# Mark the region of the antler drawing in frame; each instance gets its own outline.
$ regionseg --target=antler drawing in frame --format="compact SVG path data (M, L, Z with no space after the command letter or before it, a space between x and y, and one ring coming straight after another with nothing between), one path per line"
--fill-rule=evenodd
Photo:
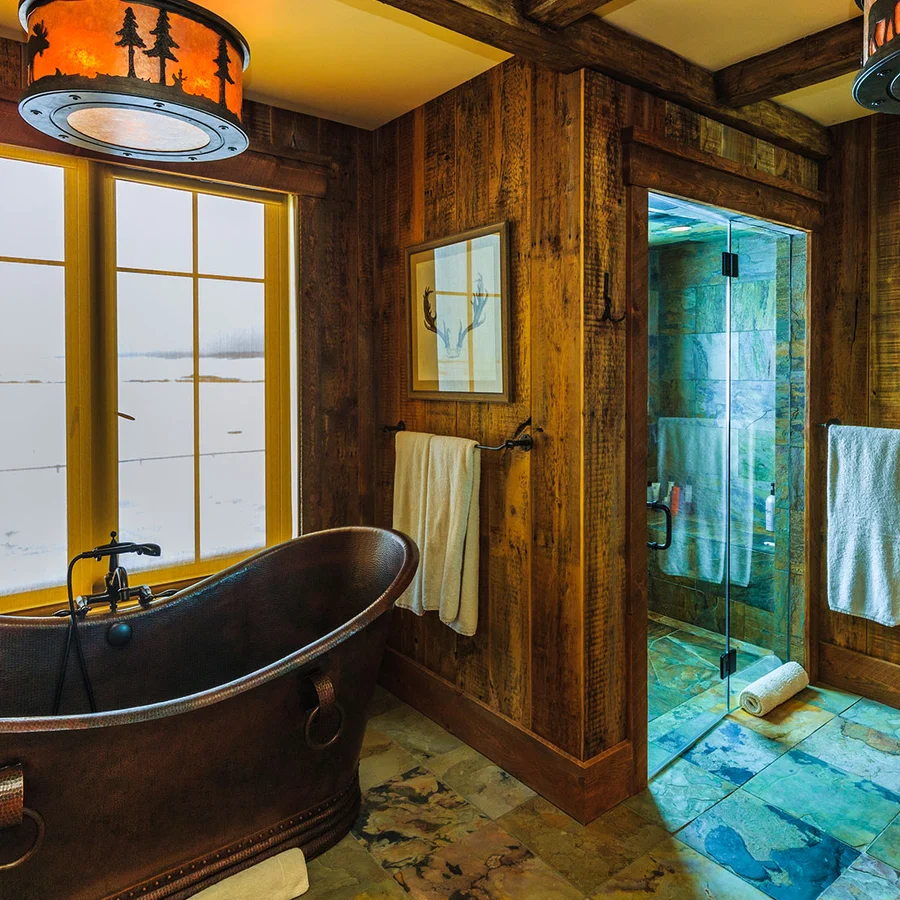
M449 359L456 359L460 357L467 334L485 323L488 294L484 287L483 276L479 273L472 296L472 321L465 326L460 319L455 344L451 343L450 326L444 322L438 322L436 306L432 307L431 296L434 292L430 286L425 288L423 295L423 315L426 329L437 335L443 344Z

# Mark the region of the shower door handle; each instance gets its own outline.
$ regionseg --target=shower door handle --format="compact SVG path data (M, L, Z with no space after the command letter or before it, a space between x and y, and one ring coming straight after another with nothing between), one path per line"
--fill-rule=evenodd
M673 535L673 518L671 510L666 504L657 501L647 503L647 508L650 509L663 512L666 519L666 535L664 543L654 542L648 542L648 548L655 551L662 551L667 550L671 547Z

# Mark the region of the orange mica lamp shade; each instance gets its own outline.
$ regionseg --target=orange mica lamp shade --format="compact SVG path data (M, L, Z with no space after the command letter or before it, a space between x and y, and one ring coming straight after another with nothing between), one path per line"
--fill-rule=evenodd
M853 96L860 105L878 112L900 113L900 38L900 0L855 0L863 11L863 66L854 83Z
M249 62L249 48L239 32L218 16L187 0L157 0L145 3L128 0L20 0L19 17L28 35L26 47L28 87L18 107L23 118L37 129L66 143L118 156L157 161L194 161L223 159L244 152L250 142L241 124L242 76Z

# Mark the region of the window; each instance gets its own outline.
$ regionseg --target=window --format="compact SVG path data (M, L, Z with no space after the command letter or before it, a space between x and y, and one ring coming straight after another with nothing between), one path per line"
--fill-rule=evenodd
M162 546L161 558L130 557L124 563L143 580L158 584L207 575L265 546L287 539L292 533L290 247L290 199L281 196L144 173L43 154L0 150L0 209L17 211L0 219L0 595L0 612L43 605L62 599L67 558L106 540L113 529L124 540L154 541ZM103 568L87 566L78 593L96 589Z

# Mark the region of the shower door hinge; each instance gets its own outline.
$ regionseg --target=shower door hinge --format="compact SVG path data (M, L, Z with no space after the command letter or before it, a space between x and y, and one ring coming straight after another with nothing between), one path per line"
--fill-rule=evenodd
M729 278L739 278L739 259L737 254L728 252L723 252L722 257L722 275Z
M736 648L732 648L728 652L721 655L720 660L720 675L723 680L728 676L736 674L737 670L737 653Z

